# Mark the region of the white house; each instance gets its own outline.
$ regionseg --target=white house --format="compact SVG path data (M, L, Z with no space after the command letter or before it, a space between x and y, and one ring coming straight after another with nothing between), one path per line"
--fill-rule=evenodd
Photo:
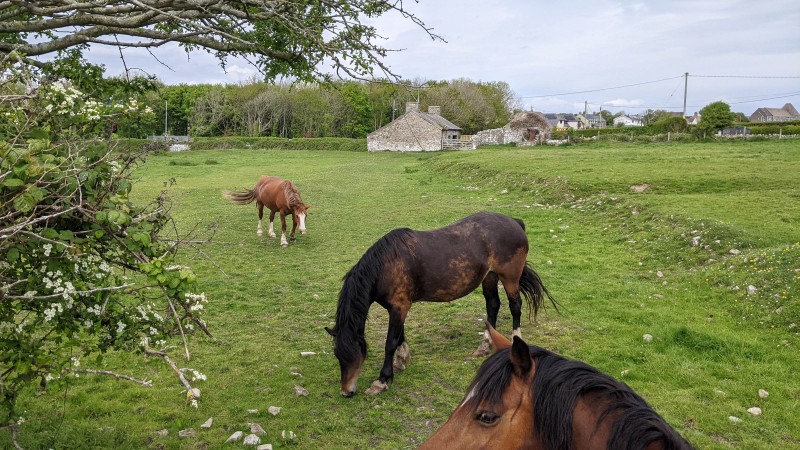
M644 126L643 121L640 116L628 115L621 115L616 117L613 122L616 127L620 125L625 126Z

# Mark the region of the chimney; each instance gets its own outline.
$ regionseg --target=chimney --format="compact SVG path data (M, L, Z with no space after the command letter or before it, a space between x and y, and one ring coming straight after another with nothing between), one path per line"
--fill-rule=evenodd
M417 102L406 102L406 113L415 112L419 112L419 103Z
M440 116L441 114L441 106L429 106L428 111L429 114Z

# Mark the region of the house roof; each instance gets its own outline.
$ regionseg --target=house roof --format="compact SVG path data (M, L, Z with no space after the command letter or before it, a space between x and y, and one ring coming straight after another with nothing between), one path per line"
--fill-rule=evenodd
M432 124L437 125L444 130L462 130L461 128L451 122L440 115L436 114L427 113L416 111L410 113L413 114L417 114L423 119Z

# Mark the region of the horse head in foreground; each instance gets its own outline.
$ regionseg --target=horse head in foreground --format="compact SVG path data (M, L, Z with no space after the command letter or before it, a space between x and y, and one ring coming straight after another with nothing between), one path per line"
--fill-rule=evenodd
M253 189L238 192L224 191L223 195L228 199L237 204L248 204L255 200L258 208L259 220L257 230L257 235L262 237L262 230L263 210L265 205L270 210L268 234L272 238L276 237L273 227L273 222L276 212L279 212L282 226L281 247L288 247L286 236L286 215L292 215L293 224L289 239L291 241L295 241L295 230L299 228L301 234L306 234L306 220L307 210L311 207L304 203L297 188L291 181L272 176L261 176Z
M404 370L411 357L404 333L404 322L413 303L419 301L448 302L465 296L481 285L485 300L488 322L495 326L501 301L498 291L498 281L502 282L511 309L513 333L519 336L523 295L535 316L545 296L555 303L536 272L527 264L528 242L523 221L500 214L484 212L471 215L443 228L429 231L415 231L405 228L393 230L374 243L344 277L339 297L334 329L326 329L334 338L334 352L341 368L341 393L348 398L355 394L360 373L367 354L365 324L370 306L375 301L389 312L389 319L384 362L378 378L366 392L374 395L386 390L393 379L394 370ZM489 337L486 333L484 342L476 353L483 357L490 352Z
M426 441L420 449L457 448L461 450L478 449L507 449L642 450L693 449L665 420L628 386L580 361L569 360L537 346L529 346L520 338L515 336L512 343L487 324L487 328L498 351L483 363L468 389L468 394L443 426Z

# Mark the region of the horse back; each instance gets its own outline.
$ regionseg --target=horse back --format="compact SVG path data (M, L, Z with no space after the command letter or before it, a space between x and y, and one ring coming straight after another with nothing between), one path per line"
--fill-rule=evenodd
M515 219L495 213L476 213L443 228L427 231L411 231L405 235L403 251L399 251L386 261L388 276L381 280L382 290L389 298L398 295L407 297L412 301L451 301L464 296L479 286L489 271L511 270L518 279L524 266L528 248L528 242L524 230Z

